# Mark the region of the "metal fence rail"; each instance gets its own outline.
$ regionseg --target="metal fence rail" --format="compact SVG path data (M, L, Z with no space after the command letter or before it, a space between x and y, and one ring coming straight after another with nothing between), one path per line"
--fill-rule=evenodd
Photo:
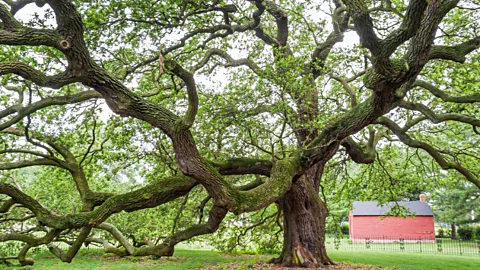
M373 236L351 239L350 239L348 235L343 237L329 236L326 237L326 247L331 249L344 250L375 250L403 252L408 252L431 253L450 255L480 256L480 240L454 240L447 238L426 239L424 238L412 238L406 239L389 237L387 236Z

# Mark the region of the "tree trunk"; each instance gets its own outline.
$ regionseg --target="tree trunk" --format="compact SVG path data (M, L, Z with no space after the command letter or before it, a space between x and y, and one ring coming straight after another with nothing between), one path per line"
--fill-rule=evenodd
M314 267L333 264L327 255L325 247L325 220L327 213L327 206L320 198L318 194L318 181L323 167L315 166L314 172L311 170L306 174L313 177L301 177L282 198L279 203L284 215L284 238L283 249L280 257L272 260L273 263L278 263L287 266Z
M458 237L455 236L457 235L456 230L456 226L453 222L451 225L451 239L454 240Z

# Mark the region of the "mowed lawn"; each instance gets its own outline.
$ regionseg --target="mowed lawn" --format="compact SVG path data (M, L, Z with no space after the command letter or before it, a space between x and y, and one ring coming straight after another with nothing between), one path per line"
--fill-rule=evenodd
M355 250L349 251L344 251L330 250L328 254L332 260L336 261L347 262L362 264L366 264L410 270L443 270L447 269L452 270L473 270L480 269L480 255L475 257L469 256L456 256L422 253L393 252L377 251L359 251Z
M182 270L180 269L195 269L209 265L218 265L218 269L224 269L223 265L234 263L239 263L239 269L247 269L252 266L257 262L267 261L274 256L270 255L233 255L207 250L176 250L174 256L157 259L153 259L148 257L140 258L131 257L119 258L115 256L104 254L100 252L82 252L76 256L70 264L64 263L47 252L34 257L36 265L27 267L8 267L0 265L0 269L42 269L57 270L67 269L72 270L83 269L87 270L113 269L117 270L132 269L138 270L143 269ZM18 263L16 261L11 262Z
M267 261L274 256L270 255L235 255L223 254L215 251L195 250L176 250L175 256L160 259L140 258L119 258L112 256L89 252L89 253L82 252L69 264L63 263L56 258L47 253L41 254L36 256L35 266L25 267L7 267L0 265L1 269L119 269L163 269L167 270L190 269L194 269L207 266L212 269L248 269L255 265L256 262L263 261ZM384 267L411 270L420 269L430 270L439 269L453 269L457 270L468 269L480 269L480 257L452 256L418 253L413 253L374 251L342 251L332 250L328 253L334 261L358 264L364 264L382 266Z

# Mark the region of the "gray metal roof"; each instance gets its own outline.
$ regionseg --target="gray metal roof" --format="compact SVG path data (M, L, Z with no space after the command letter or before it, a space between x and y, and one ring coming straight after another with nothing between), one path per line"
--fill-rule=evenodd
M395 203L395 202L390 202L382 206L378 206L378 202L367 202L353 201L353 207L352 214L355 216L384 216L389 213L391 208ZM419 201L408 201L404 202L397 202L401 206L403 206L407 208L411 214L418 216L433 216L433 213L430 207L427 203Z

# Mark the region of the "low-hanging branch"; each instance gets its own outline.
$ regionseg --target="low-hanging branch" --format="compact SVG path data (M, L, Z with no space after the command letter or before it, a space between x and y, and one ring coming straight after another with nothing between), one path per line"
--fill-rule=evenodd
M66 262L70 263L75 256L78 252L83 244L90 233L92 229L92 227L90 226L86 226L82 228L81 229L76 238L68 250L65 252L61 249L55 246L51 241L48 245L48 247L51 252L52 253L59 258L64 262Z
M212 164L219 172L220 174L225 175L237 175L254 174L263 175L269 177L273 166L272 162L268 160L257 159L247 158L238 158L234 159L230 159L225 162L217 162L213 161Z
M104 251L108 253L113 253L120 256L144 256L153 255L159 257L173 254L174 248L176 244L196 236L215 232L224 218L227 212L226 209L214 205L210 211L208 221L203 224L194 225L191 227L175 233L171 236L165 239L162 244L136 247L130 244L124 235L112 224L104 223L99 224L96 228L104 230L108 232L122 245L123 249L117 248L111 245L107 241L99 239L90 239L90 241L100 243L104 245Z
M110 196L99 206L90 212L66 215L64 216L53 213L42 205L35 199L24 193L14 186L4 182L0 182L0 194L8 195L18 203L29 209L36 217L39 222L49 227L62 230L76 228L80 228L91 225L94 226L101 223L113 214L123 211L129 212L147 208L151 208L165 203L182 196L189 192L197 183L188 177L180 176L163 179L139 189L127 193Z
M0 242L11 241L11 240L18 241L25 243L23 247L19 252L18 257L12 257L9 259L17 259L22 266L31 265L35 264L32 258L26 258L26 255L30 248L51 243L54 239L56 237L61 233L61 230L52 229L46 233L43 237L37 237L31 236L21 233L11 233L4 235L0 235Z

